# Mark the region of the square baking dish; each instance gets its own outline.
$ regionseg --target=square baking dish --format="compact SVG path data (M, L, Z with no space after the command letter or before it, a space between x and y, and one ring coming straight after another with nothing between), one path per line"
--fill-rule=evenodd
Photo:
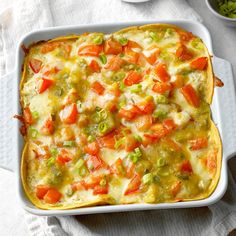
M222 197L226 190L227 186L227 160L233 156L236 152L236 122L234 122L236 115L236 99L232 74L231 64L222 59L214 58L213 63L214 69L217 76L227 73L227 78L220 78L226 83L223 88L215 90L212 106L211 105L213 119L219 129L223 142L223 155L220 178L217 186L212 195L205 199L185 202L168 203L148 204L112 205L98 206L64 210L44 210L36 208L25 196L20 177L20 170L21 152L23 143L23 139L19 132L20 123L15 121L14 131L16 154L16 163L10 160L5 163L10 163L8 167L5 164L5 168L14 169L16 174L18 197L24 209L31 213L39 215L57 216L89 214L114 212L161 209L183 208L207 206L216 202ZM202 39L208 48L210 54L213 55L212 43L210 35L208 31L202 24L191 21L183 20L154 20L152 21L143 21L137 22L100 24L72 26L49 28L29 33L21 39L18 45L16 57L16 67L14 72L6 76L6 79L13 80L14 85L14 95L15 107L15 112L20 114L19 93L19 85L21 78L22 67L24 56L21 46L23 43L26 47L34 42L46 40L60 36L75 34L80 34L86 32L98 32L111 33L123 28L131 26L135 26L153 23L164 23L177 25L198 36Z

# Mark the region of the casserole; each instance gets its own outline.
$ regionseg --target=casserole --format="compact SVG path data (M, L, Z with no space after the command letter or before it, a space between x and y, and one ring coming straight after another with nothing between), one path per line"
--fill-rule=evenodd
M124 211L144 209L157 209L187 207L193 207L207 205L216 201L222 196L226 188L227 180L225 175L226 173L226 161L223 161L222 166L221 173L221 177L218 185L216 189L212 195L206 199L187 202L170 203L163 203L155 205L141 204L124 205L110 206L103 206L86 208L80 209L66 210L62 211L58 210L47 211L41 210L35 208L23 197L23 193L21 184L19 182L20 194L21 198L23 201L26 209L33 213L44 215L68 215L77 214L94 213L105 212ZM148 22L136 23L138 22L131 24L123 24L113 25L111 31L110 25L91 26L65 28L59 28L56 32L51 30L51 34L48 33L50 29L44 31L33 33L27 36L22 40L20 44L24 43L26 46L35 41L43 40L63 35L74 33L79 33L85 31L104 31L108 32L117 30L126 26L133 25L143 24L152 22ZM190 22L184 21L164 21L167 23L179 25L196 34L203 38L204 41L207 45L211 53L211 44L209 35L204 27L198 24ZM231 157L234 152L232 148L233 146L232 138L231 141L226 143L227 147L227 152L224 152L224 156ZM216 122L221 120L220 119L217 112L214 108L218 108L219 103L215 102L213 106L213 117ZM22 52L19 48L18 53L18 66L17 70L20 75L20 69L22 62ZM224 140L224 131L223 133L220 125L219 128L223 136L223 142ZM231 104L235 102L235 98L231 98ZM19 164L16 172L19 174ZM231 125L234 123L232 121Z

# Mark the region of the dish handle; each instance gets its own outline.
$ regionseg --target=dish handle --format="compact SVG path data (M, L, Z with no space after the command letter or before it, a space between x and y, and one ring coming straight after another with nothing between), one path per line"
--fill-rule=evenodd
M216 92L218 97L217 101L218 109L220 106L220 114L218 110L218 112L220 117L222 141L223 143L223 155L227 160L236 155L236 93L231 63L226 60L216 57L214 57L213 60L214 74L218 77L224 82L224 86L222 88L216 89Z
M16 139L15 134L16 126L16 122L13 118L17 111L16 106L15 98L16 94L14 93L15 89L16 83L14 79L15 75L15 70L5 75L0 78L0 167L12 171L14 171L15 164L14 159L15 161L17 157L16 142L15 144Z

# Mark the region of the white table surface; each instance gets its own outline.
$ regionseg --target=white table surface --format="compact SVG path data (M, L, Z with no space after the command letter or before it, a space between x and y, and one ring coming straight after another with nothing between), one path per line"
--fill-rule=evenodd
M28 231L23 218L23 211L20 207L18 201L17 203L16 194L15 178L14 174L8 171L0 169L0 235L8 236L9 235L25 236L29 235ZM213 40L213 46L215 55L219 57L223 58L231 62L233 66L234 74L236 74L236 28L230 28L225 26L217 19L210 13L205 4L205 0L188 0L190 4L199 14L203 18L205 26L209 29ZM236 158L230 160L229 165L230 169L233 169L235 181L236 179ZM6 6L14 1L0 0L0 11Z

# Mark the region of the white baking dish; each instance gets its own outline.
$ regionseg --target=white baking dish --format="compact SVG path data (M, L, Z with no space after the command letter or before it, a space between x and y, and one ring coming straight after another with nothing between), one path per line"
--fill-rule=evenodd
M15 142L7 145L12 145L17 150L15 158L17 163L15 163L7 157L3 158L2 166L8 169L15 169L17 180L17 190L20 201L24 209L34 214L41 215L55 216L64 215L74 215L128 211L145 210L179 208L199 207L213 204L221 198L225 192L227 187L227 160L236 154L236 121L236 99L231 67L230 63L222 59L215 58L213 62L215 71L219 77L223 74L227 73L227 77L222 78L225 84L223 88L214 90L215 92L212 107L212 116L220 131L223 142L223 155L220 179L218 185L213 194L206 199L186 202L151 204L135 204L125 205L99 206L65 210L42 210L35 207L26 197L21 182L20 173L21 147L22 149L23 140L19 132L19 123L15 121L14 126ZM210 54L213 54L211 38L207 29L201 24L195 22L182 20L174 21L176 20L157 20L155 21L147 21L127 23L100 24L92 25L71 26L63 27L49 28L29 33L29 34L22 38L18 45L16 59L16 70L11 74L7 75L5 79L15 83L14 91L15 109L15 113L20 113L19 94L19 84L21 77L21 72L24 55L21 45L24 44L26 47L30 44L42 40L46 40L63 35L76 34L80 34L84 32L88 32L99 31L107 33L113 32L125 27L136 25L140 25L154 23L163 23L174 24L194 33L203 39L209 50Z

